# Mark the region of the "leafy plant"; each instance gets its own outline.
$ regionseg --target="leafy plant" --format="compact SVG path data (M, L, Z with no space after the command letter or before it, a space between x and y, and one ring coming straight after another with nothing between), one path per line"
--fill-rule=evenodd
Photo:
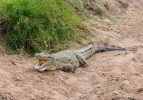
M67 0L18 0L0 0L0 2L2 6L2 11L7 15L7 19L5 19L8 24L7 25L7 30L8 34L7 35L9 44L12 49L16 49L25 48L25 50L31 50L37 52L42 51L40 50L56 51L62 49L63 49L63 47L58 45L63 45L68 43L69 38L72 39L77 36L76 31L77 30L76 26L80 24L81 19L76 14L73 9L68 6Z

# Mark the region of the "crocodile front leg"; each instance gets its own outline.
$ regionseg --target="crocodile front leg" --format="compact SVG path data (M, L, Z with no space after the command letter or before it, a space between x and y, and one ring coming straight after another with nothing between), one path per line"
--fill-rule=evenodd
M62 70L68 72L70 72L74 73L76 69L76 67L70 64L65 64L62 66Z
M86 61L82 56L77 54L76 56L80 64L80 66L78 66L84 68L89 66Z

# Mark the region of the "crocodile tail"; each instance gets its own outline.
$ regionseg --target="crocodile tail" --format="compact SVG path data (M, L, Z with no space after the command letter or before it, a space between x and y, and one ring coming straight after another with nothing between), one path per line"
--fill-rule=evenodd
M103 51L111 51L120 50L125 51L126 49L119 46L111 45L106 44L108 43L104 43L104 47Z
M109 51L122 50L123 50L123 51L127 49L117 46L113 45L109 45L106 43L94 43L96 44L91 44L84 47L76 51L79 52L80 52L85 59L87 59L93 55L98 52Z

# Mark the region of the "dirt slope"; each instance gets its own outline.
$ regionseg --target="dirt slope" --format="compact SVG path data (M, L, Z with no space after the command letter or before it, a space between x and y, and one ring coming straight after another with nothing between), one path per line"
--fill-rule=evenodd
M92 31L100 34L96 35L102 40L106 40L111 43L127 48L126 52L122 51L104 52L96 54L88 60L90 67L83 69L81 68L77 69L76 73L74 74L61 71L48 71L40 73L33 69L36 62L36 58L24 58L18 55L11 55L5 54L0 47L0 78L1 76L0 83L0 100L143 100L143 40L143 33L142 35L143 30L142 25L143 27L143 8L141 5L142 1L138 0L140 2L136 2L136 6L127 8L128 9L124 15L120 16L118 25L109 25L109 27L103 31L103 30L96 29L96 25L93 23L89 25Z

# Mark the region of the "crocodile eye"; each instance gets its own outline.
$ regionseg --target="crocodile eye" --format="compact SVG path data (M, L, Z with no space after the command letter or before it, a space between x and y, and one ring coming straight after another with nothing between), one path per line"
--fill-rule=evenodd
M53 58L49 56L48 58L51 59Z

